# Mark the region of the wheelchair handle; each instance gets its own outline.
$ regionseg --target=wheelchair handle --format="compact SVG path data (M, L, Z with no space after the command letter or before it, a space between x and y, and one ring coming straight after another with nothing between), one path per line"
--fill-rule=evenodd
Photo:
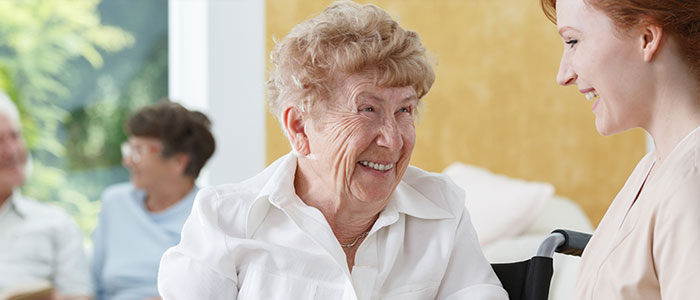
M552 232L552 234L558 233L564 236L564 242L557 247L555 251L559 253L576 256L581 256L592 235L571 230L557 229Z
M536 256L541 257L545 257L552 258L555 251L560 245L564 244L566 239L563 234L557 232L553 232L542 241L537 251Z

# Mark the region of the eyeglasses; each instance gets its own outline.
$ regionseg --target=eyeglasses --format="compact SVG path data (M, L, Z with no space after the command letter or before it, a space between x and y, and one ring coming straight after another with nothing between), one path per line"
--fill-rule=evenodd
M138 145L132 145L127 142L123 142L120 146L121 153L123 159L130 158L133 163L137 163L141 162L143 156L148 153L154 154L160 152L160 146L155 144L145 145L146 144Z

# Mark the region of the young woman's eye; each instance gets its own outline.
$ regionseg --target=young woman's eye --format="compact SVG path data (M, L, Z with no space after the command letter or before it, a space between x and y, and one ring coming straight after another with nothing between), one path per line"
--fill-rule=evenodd
M578 40L574 39L569 39L564 42L572 48L578 43Z

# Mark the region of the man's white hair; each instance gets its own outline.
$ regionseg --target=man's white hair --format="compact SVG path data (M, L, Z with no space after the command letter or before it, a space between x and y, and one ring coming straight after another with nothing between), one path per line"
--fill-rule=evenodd
M12 122L17 126L19 126L19 112L17 107L14 103L4 91L0 90L0 114L4 114L9 117Z

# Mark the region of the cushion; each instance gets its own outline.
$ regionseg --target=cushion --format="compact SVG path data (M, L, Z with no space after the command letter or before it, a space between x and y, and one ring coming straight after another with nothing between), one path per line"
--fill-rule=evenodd
M594 229L592 224L585 213L578 204L567 198L555 194L546 204L538 216L525 232L520 235L537 234L542 234L545 236L555 229L569 229L588 233L592 233Z
M465 190L465 205L470 214L473 225L477 233L481 246L487 245L499 239L516 236L527 229L539 215L546 203L554 195L554 187L548 183L527 181L493 173L486 169L465 164L460 162L456 162L446 168L443 172L451 178L455 184Z

